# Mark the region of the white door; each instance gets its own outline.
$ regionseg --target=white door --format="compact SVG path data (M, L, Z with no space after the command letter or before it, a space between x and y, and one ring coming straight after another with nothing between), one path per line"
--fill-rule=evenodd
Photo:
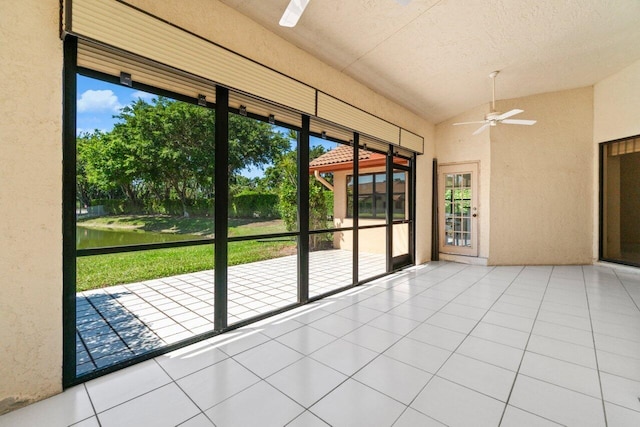
M439 177L439 208L440 252L444 253L471 256L478 256L478 230L477 185L478 163L466 163L464 164L452 164L439 166Z

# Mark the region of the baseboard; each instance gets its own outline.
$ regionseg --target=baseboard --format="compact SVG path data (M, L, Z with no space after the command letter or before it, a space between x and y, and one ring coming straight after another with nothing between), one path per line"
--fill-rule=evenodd
M440 252L439 257L440 260L449 261L465 264L487 266L487 258L467 256L442 253L441 253Z

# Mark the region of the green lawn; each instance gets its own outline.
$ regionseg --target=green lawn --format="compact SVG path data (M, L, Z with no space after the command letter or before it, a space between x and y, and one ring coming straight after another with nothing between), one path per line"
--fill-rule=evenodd
M79 257L76 264L77 271L76 290L81 291L199 271L214 269L214 245L207 245ZM210 219L194 218L182 218L142 216L124 216L96 218L82 222L82 226L137 229L148 231L208 235L213 231L213 225ZM293 238L280 239L264 239L229 243L228 254L228 265L236 265L279 257L295 253L296 243ZM281 220L268 221L234 220L230 222L229 236L243 236L265 234L285 231Z

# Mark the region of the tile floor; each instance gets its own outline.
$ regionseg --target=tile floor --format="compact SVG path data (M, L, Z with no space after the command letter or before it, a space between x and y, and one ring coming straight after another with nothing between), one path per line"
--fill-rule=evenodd
M179 350L66 390L61 394L0 417L0 426L306 426L608 426L640 426L640 274L636 271L597 266L481 267L447 263L433 263L416 267L246 327Z
M76 348L77 375L81 375L205 332L213 331L214 301L214 270L198 272L77 293L76 303L77 307ZM297 302L297 256L293 255L269 260L233 266L228 269L228 323L232 324ZM353 252L341 250L326 250L310 252L310 297L352 284ZM385 255L360 252L359 259L360 278L367 278L385 273Z

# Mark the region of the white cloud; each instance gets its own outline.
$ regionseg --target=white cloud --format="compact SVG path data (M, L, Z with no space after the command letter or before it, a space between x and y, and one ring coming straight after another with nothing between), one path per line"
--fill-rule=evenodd
M117 97L112 90L88 90L83 93L77 101L77 109L79 113L90 112L105 112L107 111L118 112L122 107Z
M133 93L132 92L131 97L136 100L139 98L142 99L146 101L150 101L151 99L155 98L155 95L145 92L141 91L137 91Z

